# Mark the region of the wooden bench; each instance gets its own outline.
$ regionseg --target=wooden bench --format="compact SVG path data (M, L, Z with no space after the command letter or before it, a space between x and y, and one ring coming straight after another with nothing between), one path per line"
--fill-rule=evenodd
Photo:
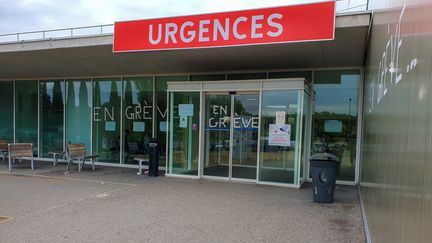
M3 163L4 163L8 154L8 142L5 140L0 140L0 156L2 159Z
M78 160L78 171L80 172L84 164L87 159L90 159L92 163L92 170L95 170L95 163L94 159L98 157L98 155L86 155L86 148L85 144L81 143L77 144L67 144L66 149L66 157L68 161L67 169L69 172L70 166L73 160Z
M33 144L31 143L16 143L14 144L8 144L8 148L9 166L9 172L13 171L12 170L12 161L16 159L14 158L27 159L31 161L31 169L34 170L33 146Z

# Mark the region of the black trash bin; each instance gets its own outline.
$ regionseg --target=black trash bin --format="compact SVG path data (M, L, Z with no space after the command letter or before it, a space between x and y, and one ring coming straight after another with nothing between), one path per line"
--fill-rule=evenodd
M334 155L329 153L320 154L314 155L310 158L310 166L312 177L313 199L314 202L323 203L331 203L333 202L336 179L337 175L338 176L340 168L340 159Z
M149 176L155 177L158 176L159 152L160 150L159 146L160 147L158 139L154 138L151 138L149 142Z

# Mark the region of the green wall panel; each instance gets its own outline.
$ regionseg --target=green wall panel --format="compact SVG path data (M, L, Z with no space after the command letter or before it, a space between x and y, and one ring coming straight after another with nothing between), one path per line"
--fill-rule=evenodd
M431 81L432 37L431 33L432 19L432 5L431 1L380 1L376 0L369 3L370 8L386 8L375 12L374 16L365 72L364 122L361 171L361 193L372 242L429 242L432 238L432 179L432 128Z

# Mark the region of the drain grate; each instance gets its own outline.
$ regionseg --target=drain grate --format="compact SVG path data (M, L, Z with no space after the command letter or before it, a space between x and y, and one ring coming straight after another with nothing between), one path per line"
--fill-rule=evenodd
M12 217L0 216L0 223L2 223L13 220L13 218Z

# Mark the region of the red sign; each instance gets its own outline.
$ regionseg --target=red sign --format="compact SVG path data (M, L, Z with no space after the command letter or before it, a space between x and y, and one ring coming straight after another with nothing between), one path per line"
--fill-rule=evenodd
M296 42L324 40L334 40L335 1L310 4L229 12L198 15L154 19L120 22L115 22L113 52L119 52L176 49L214 47L261 44Z

